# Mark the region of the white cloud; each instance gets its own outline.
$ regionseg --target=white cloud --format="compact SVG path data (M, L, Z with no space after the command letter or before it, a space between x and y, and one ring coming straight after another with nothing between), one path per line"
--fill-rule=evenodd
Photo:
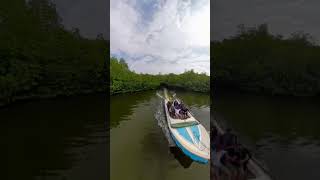
M181 73L187 70L193 69L198 72L203 72L210 73L210 1L208 0L201 7L193 8L191 0L159 0L149 7L142 6L145 1L119 0L111 0L110 13L111 14L110 27L111 54L122 56L125 55L130 68L137 72L157 74L158 73Z

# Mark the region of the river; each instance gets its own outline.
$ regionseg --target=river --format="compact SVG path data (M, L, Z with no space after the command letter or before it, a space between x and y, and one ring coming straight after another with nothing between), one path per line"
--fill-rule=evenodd
M0 109L1 122L2 142L9 149L3 149L7 156L8 179L108 179L108 154L106 126L106 111L108 107L105 95L90 95L73 97L19 102ZM214 95L213 104L213 117L222 123L233 128L239 137L239 140L249 147L258 159L266 165L275 178L280 180L287 179L295 180L304 179L320 179L318 169L320 165L320 103L319 99L307 98L272 97L239 94L234 93ZM160 99L155 95L155 91L118 95L111 97L110 163L111 179L196 179L209 179L209 166L196 163L185 157L178 151L169 147L169 143L160 125L159 119L161 115ZM193 113L203 124L208 129L209 125L210 101L208 95L199 93L183 92L176 93L184 102L190 106Z
M314 98L270 97L264 96L246 95L238 93L222 93L214 95L213 106L213 118L216 119L226 126L232 127L239 137L240 141L249 147L260 161L267 166L272 175L278 180L283 180L320 179L319 166L320 168L320 104L319 98Z
M7 179L48 179L67 180L108 179L110 174L112 179L137 179L141 180L146 179L209 179L209 166L193 162L182 154L178 149L169 147L169 143L161 126L163 119L159 98L154 91L111 96L111 119L110 142L111 148L108 147L107 116L107 108L109 108L106 95L92 95L29 101L20 102L9 105L0 109L2 141L6 148L4 152L7 171ZM209 95L199 93L183 92L177 92L177 96L189 105L195 116L209 129L210 121ZM109 169L109 161L112 169Z
M186 157L176 148L170 147L170 143L165 132L162 128L164 118L163 109L160 98L156 96L156 91L148 91L139 93L116 95L111 97L111 121L110 140L111 176L111 180L123 179L138 180L171 180L182 179L186 180L201 179L209 179L210 173L209 164L205 165L197 163ZM175 93L188 105L195 116L205 127L208 131L210 126L210 99L209 94L196 93L190 92L179 91Z

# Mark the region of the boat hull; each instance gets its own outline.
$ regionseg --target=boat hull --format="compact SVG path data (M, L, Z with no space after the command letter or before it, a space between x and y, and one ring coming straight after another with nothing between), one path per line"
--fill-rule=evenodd
M196 125L194 125L186 127L172 128L170 124L171 118L167 109L166 106L167 101L165 99L164 101L164 106L168 127L169 131L172 138L179 149L186 155L193 160L197 162L205 164L209 162L210 156L210 142L209 135L203 126L199 123Z
M175 143L178 147L179 148L181 149L184 154L185 154L190 158L195 161L200 163L207 164L209 160L205 158L199 156L195 154L194 154L186 149L181 143L180 145L180 143L171 133L171 136Z

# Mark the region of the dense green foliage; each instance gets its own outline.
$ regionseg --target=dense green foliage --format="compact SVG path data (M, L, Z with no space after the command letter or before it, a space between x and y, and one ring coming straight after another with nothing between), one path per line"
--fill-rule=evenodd
M94 41L80 37L79 30L68 31L64 29L56 12L54 5L45 0L34 0L26 2L25 0L0 1L0 104L8 103L18 99L45 96L68 95L72 94L101 91L106 90L106 59L109 54L107 50L108 44L100 35Z
M111 80L110 93L112 94L137 91L153 89L159 88L160 86L164 84L168 86L181 88L194 91L205 92L210 92L210 77L205 74L199 74L194 72L193 70L185 72L179 75L175 74L158 75L142 74L138 74L134 72L129 69L127 63L122 59L118 60L117 58L111 56L110 65L110 76Z
M212 46L214 69L213 75L215 80L215 88L231 87L250 92L284 95L315 95L320 93L320 47L313 43L310 35L302 33L294 33L290 37L285 38L279 35L274 35L270 34L266 25L261 25L255 28L246 28L240 25L239 32L236 36L217 42L213 42Z

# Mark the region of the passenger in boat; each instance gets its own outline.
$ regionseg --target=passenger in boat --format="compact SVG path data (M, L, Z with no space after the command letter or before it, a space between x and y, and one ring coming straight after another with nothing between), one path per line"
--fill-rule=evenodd
M251 157L250 153L246 148L238 146L237 141L237 137L234 133L233 135L231 128L227 129L225 134L220 136L218 133L217 127L213 126L211 130L211 134L212 134L211 138L212 142L211 144L212 146L211 148L217 152L221 149L225 151L222 158L221 159L222 164L228 171L232 177L232 179L239 180L246 179L247 171L247 166L248 162Z
M236 179L246 179L247 165L248 162L251 156L249 152L246 148L241 147L237 147L239 148L230 149L227 151L230 158L231 159L229 159L232 166L236 168Z
M183 103L180 103L180 109L181 107L180 113L183 117L183 119L185 119L189 118L188 114L188 110Z
M218 178L219 180L223 175L228 177L226 178L229 180L234 180L235 174L235 172L233 168L231 168L230 163L230 158L232 158L228 155L227 151L223 150L219 145L216 149L215 157L214 155L213 158L213 163L216 168L218 171Z
M180 103L176 100L174 100L173 104L175 112L175 117L179 119L185 119L189 118L188 114L188 110L183 103Z
M179 104L177 100L174 100L173 105L174 103L174 108L176 109L180 109L179 106Z
M175 112L175 117L178 119L183 119L182 113L181 115L180 113L181 109L174 108Z
M180 103L176 100L175 99L173 104L174 106L175 118L178 119L184 119L184 116L182 112L181 103Z

